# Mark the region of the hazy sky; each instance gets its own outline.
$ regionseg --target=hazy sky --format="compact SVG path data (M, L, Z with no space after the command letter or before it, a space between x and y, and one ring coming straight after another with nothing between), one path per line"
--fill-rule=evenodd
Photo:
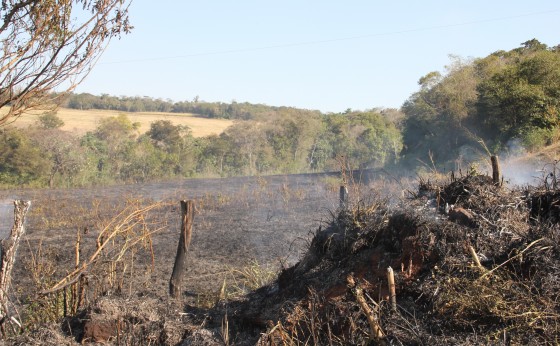
M450 54L464 58L483 57L497 50L510 50L533 37L550 46L560 45L560 4L558 0L512 1L473 0L469 1L339 1L324 0L244 1L210 1L133 0L130 11L131 21L135 28L131 34L113 41L91 74L76 92L161 98L176 101L191 100L198 95L201 100L209 101L262 103L274 106L291 106L337 113L348 108L360 110L376 107L399 107L418 87L417 80L430 71L444 71Z

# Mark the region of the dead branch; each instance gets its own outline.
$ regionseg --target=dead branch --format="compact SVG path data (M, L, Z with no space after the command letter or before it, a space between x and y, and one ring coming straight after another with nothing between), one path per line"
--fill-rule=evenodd
M487 271L485 267L481 265L480 259L475 250L472 246L469 246L469 251L474 262L477 267L481 272L486 273Z
M53 110L89 73L112 38L128 33L132 28L128 21L128 9L130 1L119 0L97 1L86 0L50 1L25 0L4 2L0 9L0 45L2 49L0 56L0 108L4 108L0 115L0 125L6 124L30 110Z
M32 202L28 201L16 200L14 203L14 223L9 236L7 239L2 240L1 245L0 281L0 304L2 307L0 310L0 319L4 319L8 315L7 306L7 296L11 282L11 273L13 268L20 239L25 232L24 224L25 220L25 216Z
M390 294L390 298L392 309L393 311L397 311L396 294L396 287L395 283L394 272L392 268L388 266L387 272L388 282L388 286Z
M521 256L532 247L542 241L545 238L541 238L539 239L534 241L529 244L526 248L510 258L499 265L488 271L483 275L479 278L479 280L489 275L498 269L502 267L513 260Z
M58 282L50 289L42 291L41 294L47 294L59 291L78 281L81 275L89 271L91 266L98 260L104 249L118 237L122 235L125 239L119 251L112 260L117 261L128 252L128 250L135 246L140 242L146 241L154 233L158 232L161 229L148 230L146 225L145 214L152 210L161 206L160 202L147 206L138 208L131 211L132 206L125 208L106 225L100 233L97 240L98 246L95 252L91 255L89 259L80 265Z
M378 321L378 317L374 311L370 308L364 296L363 290L352 275L349 275L347 278L348 287L352 290L352 292L364 314L365 314L371 329L372 333L372 338L378 342L382 342L385 336Z

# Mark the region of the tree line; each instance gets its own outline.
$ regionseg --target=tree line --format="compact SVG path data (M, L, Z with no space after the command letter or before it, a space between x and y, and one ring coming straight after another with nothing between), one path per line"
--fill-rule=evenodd
M401 133L387 116L377 111L370 111L300 117L297 113L273 115L262 121L250 120L237 122L219 135L195 138L188 127L173 124L166 120L155 121L144 135L138 132L139 124L133 122L129 116L122 114L101 120L97 128L79 138L59 129L63 122L53 113L47 113L40 117L37 125L26 129L5 127L0 130L0 146L5 149L0 153L0 183L6 186L22 185L33 186L67 187L119 183L140 182L158 179L307 172L313 172L340 169L340 156L352 166L379 167L396 160L402 147Z
M155 121L147 133L139 134L137 125L126 115L104 119L95 130L79 138L59 130L60 123L53 112L43 115L38 126L24 130L6 127L0 128L0 183L6 185L71 186L142 181L180 177L245 175L339 170L342 160L351 169L394 166L399 165L413 170L429 161L437 166L455 169L481 155L504 153L519 145L531 151L555 142L560 138L560 48L547 46L533 39L510 51L497 51L483 58L467 60L452 56L444 73L431 72L419 79L419 90L411 95L400 109L376 109L326 114L316 111L242 103L208 103L197 100L175 103L147 98L130 98L81 94L73 95L67 102L76 106L78 100L91 100L89 107L84 103L81 107L101 108L113 104L142 101L145 110L190 112L210 117L227 117L239 120L221 134L195 139L187 127L176 126L167 121ZM97 105L102 100L106 106Z
M81 93L77 94L70 94L62 105L68 108L84 110L96 109L105 110L113 110L127 112L160 112L183 113L193 113L200 117L245 120L263 120L271 116L277 116L288 113L301 115L301 116L321 114L318 111L299 109L291 107L278 107L261 104L252 104L247 102L239 103L233 100L231 103L215 102L205 102L196 97L191 101L185 101L175 102L171 100L156 99L146 96L142 97L136 96L113 96L106 94L98 96L87 93Z

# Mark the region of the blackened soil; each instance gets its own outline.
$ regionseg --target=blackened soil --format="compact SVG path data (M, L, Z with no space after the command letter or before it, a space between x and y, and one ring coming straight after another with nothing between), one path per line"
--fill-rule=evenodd
M0 200L23 199L33 201L27 220L27 234L20 248L18 263L24 264L40 246L44 256L51 256L60 266L53 275L60 278L72 268L74 259L76 235L79 230L82 235L82 259L94 250L101 221L113 217L131 201L140 200L143 205L158 202L166 203L153 218L157 220L153 228L162 228L152 236L154 256L154 268L149 279L141 275L142 281L132 283L138 294L166 295L177 247L180 223L180 200L195 199L196 210L194 219L193 236L188 256L188 270L186 276L186 294L194 297L200 293L219 289L232 269L255 264L275 270L295 263L306 249L313 232L336 210L338 201L338 190L329 186L336 178L316 174L282 176L229 178L225 179L202 179L85 189L25 190L0 191ZM31 285L27 266L21 265L13 272L16 285ZM138 252L136 262L140 268L151 265L150 251Z

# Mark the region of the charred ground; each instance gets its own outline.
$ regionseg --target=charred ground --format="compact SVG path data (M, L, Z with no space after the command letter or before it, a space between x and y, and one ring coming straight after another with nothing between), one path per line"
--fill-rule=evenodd
M422 345L478 344L557 344L560 340L558 294L560 286L560 229L557 222L560 193L549 186L526 188L496 187L487 176L469 175L459 178L446 178L440 183L420 181L420 190L392 207L385 197L369 197L364 191L348 209L336 210L337 190L304 179L293 183L280 177L246 180L245 197L223 202L233 184L222 185L223 193L210 198L201 193L199 202L206 205L197 221L190 256L189 285L181 301L166 298L167 284L176 247L177 226L164 223L177 213L178 204L164 204L155 218L165 226L153 241L156 268L149 270L150 256L138 261L147 268L138 271L129 285L115 286L98 284L98 294L92 295L87 305L65 318L62 324L38 325L23 336L12 339L14 343L67 343L101 341L117 344L132 344L203 345L234 344L238 345L363 344ZM23 264L40 242L63 245L53 255L59 266L72 264L72 244L76 233L71 228L45 235L32 228L41 221L30 218L30 245L22 253ZM280 273L259 289L238 294L243 275L233 275L223 268L241 268L253 259L265 264L282 257ZM398 308L394 312L388 302L387 267L395 270ZM32 286L23 269L16 284L23 298L24 283ZM383 335L375 337L367 317L369 312ZM366 311L358 302L360 296L366 300L370 310ZM63 248L69 248L67 259L61 254ZM267 203L257 197L268 193ZM294 204L286 203L287 194Z

